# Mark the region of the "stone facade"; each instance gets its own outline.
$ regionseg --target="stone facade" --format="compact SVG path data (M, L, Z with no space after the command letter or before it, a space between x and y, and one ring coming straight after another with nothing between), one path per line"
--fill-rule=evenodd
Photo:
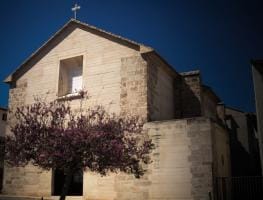
M175 104L175 118L183 118L201 116L201 115L218 121L218 115L217 108L220 100L214 92L207 86L203 85L200 73L197 69L196 71L184 72L179 75L182 75L174 79L174 84Z
M51 180L52 176L50 171L44 171L39 168L36 167L31 165L29 165L25 167L17 167L15 168L5 167L4 176L4 181L3 194L22 196L47 196L51 194L51 186L50 188Z
M121 58L121 68L120 72L121 80L120 106L122 116L123 115L129 115L140 116L147 121L148 116L147 103L147 71L148 67L146 61L140 56L133 56L131 57Z
M182 77L181 84L179 88L181 91L181 106L182 112L181 117L191 117L200 116L202 113L202 105L201 107L202 93L201 95L202 90L201 79L199 71L193 71L189 72L181 73Z
M123 115L136 115L147 121L144 127L145 134L151 137L156 145L156 148L152 154L153 163L146 167L149 171L140 179L122 174L114 174L104 177L85 171L83 178L83 194L80 198L90 200L125 200L131 199L146 200L169 199L202 200L213 196L213 176L229 175L230 171L228 140L225 130L222 126L217 124L218 117L216 106L219 100L213 93L204 88L200 77L200 73L195 71L181 74L177 72L151 48L114 35L72 19L13 74L5 80L11 85L9 96L9 109L26 104L34 103L34 95L45 96L47 100L53 100L57 98L61 60L78 56L83 56L83 69L82 76L84 89L88 91L90 98L83 102L83 109L95 105L103 105L108 111ZM36 167L30 166L15 168L5 167L4 187L2 192L7 195L44 197L49 198L55 198L52 194L54 180L51 171L45 172ZM79 99L73 99L70 104L77 109L80 104ZM219 162L223 155L225 160L223 164ZM205 106L209 102L210 108ZM6 134L10 134L8 128ZM12 119L8 120L12 124Z
M152 158L153 162L147 167L147 173L140 179L136 179L130 176L122 174L115 175L111 175L107 177L100 177L95 174L86 173L85 192L86 199L136 199L140 200L151 199L157 200L180 199L198 200L205 199L209 199L209 195L213 195L213 175L224 176L229 176L229 153L227 133L224 129L208 118L201 117L178 120L158 121L146 123L144 127L145 133L149 135L154 141L156 148L152 154ZM222 155L226 158L225 162L222 167L221 159Z
M175 117L175 99L177 98L175 94L174 83L177 78L179 78L179 74L175 71L171 69L171 68L167 63L154 53L150 52L151 53L145 53L141 56L146 60L148 64L147 77L147 97L149 117L149 121L163 120L174 119Z
M0 107L0 190L2 190L3 183L3 179L4 163L4 153L3 155L4 149L4 139L6 127L7 115L7 109L5 108Z
M213 159L212 154L211 135L212 133L210 120L201 117L199 118L194 118L182 120L174 120L163 122L154 122L146 124L147 129L157 147L158 147L153 154L153 160L154 160L150 177L152 178L152 185L150 186L152 194L150 199L209 199L209 193L212 193L212 167Z

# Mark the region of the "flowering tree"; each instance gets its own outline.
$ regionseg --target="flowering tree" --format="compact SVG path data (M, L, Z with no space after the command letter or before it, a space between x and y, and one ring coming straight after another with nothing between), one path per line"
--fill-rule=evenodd
M16 109L14 113L15 119L14 125L11 129L12 134L6 137L5 158L10 166L24 166L30 163L45 170L56 169L63 170L66 175L61 195L59 200L64 200L67 194L73 174L77 171L82 170L89 170L105 176L108 172L124 172L129 174L133 174L137 178L143 175L145 171L141 165L150 163L150 158L149 154L153 148L152 141L142 134L142 124L137 117L120 117L116 115L107 113L103 107L99 106L80 112L74 112L68 103L55 101L49 103L36 99L34 104Z

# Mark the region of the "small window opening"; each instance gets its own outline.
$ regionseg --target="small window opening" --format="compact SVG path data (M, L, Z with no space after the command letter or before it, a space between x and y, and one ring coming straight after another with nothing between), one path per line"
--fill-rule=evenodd
M60 61L60 67L59 82L58 95L59 97L69 95L67 94L72 94L77 93L82 90L82 83L83 63L83 56L78 56L73 58L65 59Z
M2 115L2 121L6 121L7 119L7 115L8 114L4 113Z

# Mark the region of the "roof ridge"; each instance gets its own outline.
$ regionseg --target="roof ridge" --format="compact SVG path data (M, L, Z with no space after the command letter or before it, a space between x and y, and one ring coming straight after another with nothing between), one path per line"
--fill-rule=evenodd
M196 75L200 74L200 70L190 70L192 71L180 72L180 75L185 76Z
M124 37L113 33L97 27L93 25L77 20L73 18L70 18L72 19L68 22L75 22L83 25L98 31L111 35L120 39L122 39L130 42L136 45L140 46L144 46L150 48L152 48L142 43L139 43L137 42Z
M75 24L81 25L87 28L94 30L112 37L116 39L121 40L132 45L138 46L140 52L144 52L153 51L153 48L126 38L112 33L96 27L97 26L90 25L88 24L72 18L57 31L36 50L23 62L4 80L4 82L9 83L11 82L14 75L24 66L35 56L37 56L39 52L43 49L56 37L68 26L72 23L77 23Z

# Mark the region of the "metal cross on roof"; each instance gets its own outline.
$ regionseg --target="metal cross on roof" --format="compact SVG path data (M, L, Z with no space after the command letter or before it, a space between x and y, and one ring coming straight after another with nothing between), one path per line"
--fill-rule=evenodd
M81 7L76 3L72 9L72 10L74 13L74 17L76 20L77 14L77 9L78 11Z

